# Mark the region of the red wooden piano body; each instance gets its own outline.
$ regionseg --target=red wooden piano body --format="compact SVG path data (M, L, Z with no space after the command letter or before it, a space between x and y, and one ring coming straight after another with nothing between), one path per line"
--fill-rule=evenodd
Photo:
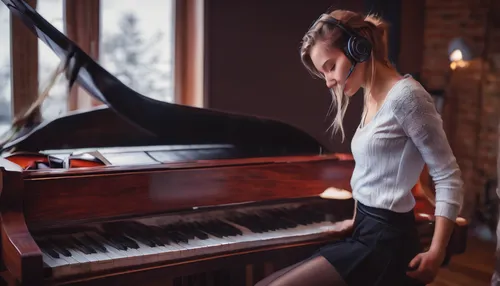
M21 0L2 0L38 37L47 43L62 60L68 60L67 74L98 99L105 103L106 107L72 114L35 126L25 126L19 134L0 147L5 162L16 163L19 171L0 168L1 272L5 281L13 285L250 285L270 272L304 258L325 243L347 235L336 230L334 222L353 216L353 200L344 193L349 193L353 162L327 150L312 137L292 126L274 120L159 102L145 97L126 87ZM428 247L434 228L433 207L426 199L417 196L415 212L423 245ZM449 257L464 251L467 226L466 220L458 219L448 250ZM325 196L324 190L334 189Z
M89 168L82 169L31 171L22 173L2 171L1 213L2 257L8 279L27 285L161 285L239 285L250 285L274 269L293 263L305 257L323 244L346 235L335 230L334 222L352 216L353 204L351 199L321 197L324 190L332 186L349 190L349 180L353 166L352 161L343 161L331 155L297 157L271 157L256 159L221 160L149 166ZM432 236L433 226L432 207L424 200L419 200L415 209L423 244L427 247ZM466 225L458 221L448 255L464 252ZM118 249L110 238L113 234L128 236L140 243L138 248ZM188 222L197 224L196 230L203 230L209 235L205 240L194 235L185 241L175 235L175 231L186 234L197 231L180 227ZM223 227L215 225L213 221L230 223L239 227L243 233L226 233ZM127 230L131 222L140 222L156 229L136 229L143 234ZM283 221L294 221L294 211L304 219L317 218L300 225L287 225ZM150 246L147 241L155 238L168 240L169 244ZM234 220L239 215L253 217L256 227L249 222ZM94 239L94 244L85 238L85 233ZM94 252L83 249L86 243ZM72 253L65 257L64 248ZM99 243L107 249L102 252ZM288 219L273 221L277 217Z

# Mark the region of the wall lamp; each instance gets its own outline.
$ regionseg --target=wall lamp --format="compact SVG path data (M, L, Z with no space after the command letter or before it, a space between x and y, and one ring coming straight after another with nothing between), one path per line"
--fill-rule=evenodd
M454 38L450 43L448 47L448 54L450 62L450 67L453 71L457 68L462 68L468 66L470 61L472 60L474 56L471 49L464 40L463 38Z

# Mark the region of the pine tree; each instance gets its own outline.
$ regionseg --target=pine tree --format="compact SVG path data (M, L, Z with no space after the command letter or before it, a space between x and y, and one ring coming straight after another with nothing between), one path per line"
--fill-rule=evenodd
M170 101L173 97L171 89L172 84L171 79L171 69L161 69L161 63L159 59L159 54L160 50L156 51L157 46L164 34L158 33L147 42L142 36L138 26L138 20L135 15L129 13L122 16L119 23L120 31L114 34L104 37L103 46L103 66L119 79L125 84L136 91L146 96L161 100Z

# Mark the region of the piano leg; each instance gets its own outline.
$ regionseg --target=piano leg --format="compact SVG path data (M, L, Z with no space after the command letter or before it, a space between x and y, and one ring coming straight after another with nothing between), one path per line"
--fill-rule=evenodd
M11 275L9 271L3 271L1 272L0 273L0 286L12 286L17 285L17 283L13 277Z

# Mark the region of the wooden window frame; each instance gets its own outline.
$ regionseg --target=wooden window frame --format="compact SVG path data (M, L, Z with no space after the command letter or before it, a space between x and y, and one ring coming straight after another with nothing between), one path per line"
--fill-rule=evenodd
M175 18L175 40L174 83L175 94L174 99L175 104L187 105L199 107L204 106L204 11L204 0L173 0L174 4ZM24 25L20 20L15 17L11 16L11 45L12 113L14 118L25 112L37 98L39 89L38 68L39 63L38 56L38 40ZM64 0L64 32L97 62L99 58L100 26L100 0ZM68 111L90 108L102 104L91 98L82 88L75 86L69 93L67 105ZM31 6L36 8L37 0L25 0ZM36 117L41 120L39 109Z
M88 0L82 1L68 0L64 0L64 26L65 34L81 48L86 53L95 61L99 61L100 24L100 0ZM102 103L94 99L81 87L75 85L69 92L67 104L67 110L70 111L81 109L87 109L102 104Z
M175 96L175 102L181 104L199 107L204 107L204 100L205 72L204 63L205 39L204 35L205 23L204 19L205 9L203 0L175 0L175 60L174 64L175 70L174 78Z
M11 97L12 115L14 119L25 113L38 96L38 68L39 64L38 55L38 40L22 22L19 18L10 15L11 43L11 84L12 88ZM26 0L27 4L36 8L37 0ZM36 109L35 121L40 121L40 111Z

